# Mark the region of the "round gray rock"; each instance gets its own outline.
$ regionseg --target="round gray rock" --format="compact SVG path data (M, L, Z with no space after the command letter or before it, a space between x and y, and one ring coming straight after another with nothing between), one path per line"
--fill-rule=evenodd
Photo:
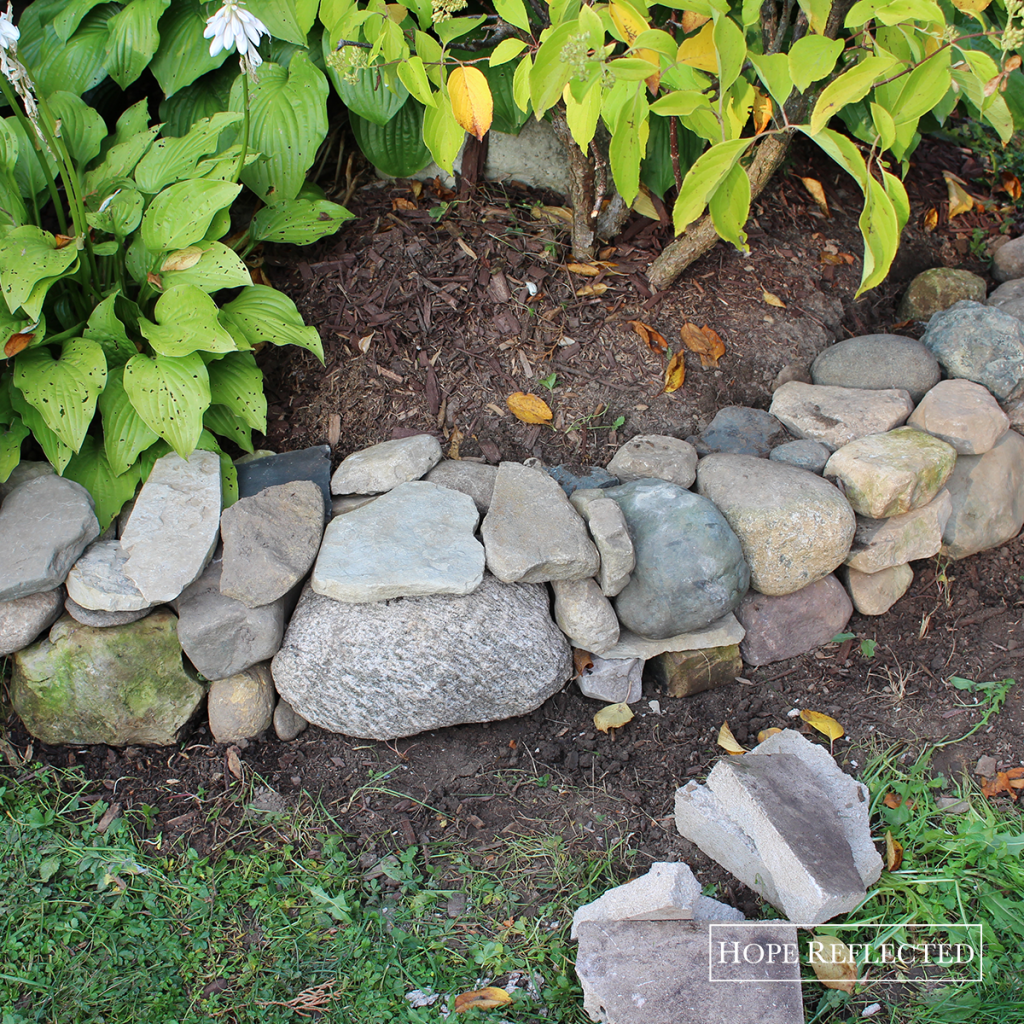
M901 320L927 320L935 313L949 308L958 301L965 300L985 302L987 287L984 279L968 271L946 267L936 267L918 274L912 281L903 297L898 314Z
M328 730L363 738L391 739L451 725L498 720L525 714L538 707L570 678L572 671L570 645L551 619L547 587L534 584L503 584L488 573L474 593L463 596L438 595L361 604L340 603L306 588L293 615L282 647L272 662L272 673L279 693L302 718Z
M774 446L786 441L789 437L784 426L774 416L763 410L739 406L729 406L719 410L707 428L700 435L696 447L700 455L721 452L767 457Z
M769 460L783 463L820 475L832 453L828 447L819 442L807 439L803 439L782 444L772 450L769 456Z
M1024 236L1019 236L1002 245L994 254L992 272L993 278L1000 283L1024 277Z
M635 551L636 563L629 584L615 597L615 609L622 625L645 638L660 639L702 629L734 609L749 586L749 571L738 539L716 507L709 500L667 481L639 480L606 490L605 496L615 500L623 511Z
M946 311L933 316L922 339L951 377L967 379L983 385L1002 402L1024 394L1024 322L998 308L962 300Z
M848 556L857 523L852 509L838 489L818 476L787 465L746 456L719 454L702 459L698 467L698 492L715 503L739 539L750 571L751 586L763 595L776 596L793 593L830 574Z
M915 403L939 381L941 375L938 360L921 341L891 334L874 334L847 339L827 348L817 356L810 369L813 384L875 390L900 389L908 391Z
M1024 321L1024 279L1013 279L1000 285L992 291L987 300L987 304L995 307Z

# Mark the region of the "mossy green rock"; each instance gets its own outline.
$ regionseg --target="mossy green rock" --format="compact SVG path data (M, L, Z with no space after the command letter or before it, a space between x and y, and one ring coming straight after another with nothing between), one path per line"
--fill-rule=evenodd
M914 278L902 300L898 314L900 320L929 320L934 313L944 311L962 299L985 303L987 287L983 278L964 270L945 267L940 267L925 271Z
M130 744L172 745L203 700L204 690L195 678L184 670L174 614L162 610L129 625L106 628L86 627L65 614L51 629L47 638L15 654L11 688L12 704L32 736L50 744L105 744L117 747Z

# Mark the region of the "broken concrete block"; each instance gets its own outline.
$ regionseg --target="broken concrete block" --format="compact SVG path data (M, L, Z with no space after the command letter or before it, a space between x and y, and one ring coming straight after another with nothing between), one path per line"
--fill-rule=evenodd
M694 921L717 922L738 922L747 920L742 911L712 898L703 895L698 898L693 910L693 917Z
M756 1021L760 1024L801 1024L804 1020L796 928L783 922L760 922L756 930L742 925L718 925L695 921L587 921L580 924L576 970L584 992L584 1008L593 1020L614 1024L736 1024ZM716 949L721 941L746 953L746 963L717 971L717 980L712 980L712 936ZM742 975L732 979L729 971Z
M840 820L858 872L866 888L875 883L881 875L882 860L871 839L869 819L870 795L868 788L844 772L824 747L809 740L796 730L787 729L771 736L752 750L751 754L793 754L802 760L809 775L828 797Z
M578 677L577 682L580 690L585 696L606 701L610 703L634 703L642 698L642 678L644 661L640 658L609 660L593 656L591 666Z
M766 867L753 841L730 815L726 807L710 789L693 781L676 790L675 800L675 823L680 834L696 844L700 849L773 906L779 906L779 897L774 880Z
M630 882L608 890L599 898L577 909L573 917L571 938L576 938L578 925L585 921L650 920L691 920L694 916L694 907L701 894L701 887L687 864L674 862L656 862L646 874Z
M656 680L666 688L669 695L675 697L685 697L733 683L737 676L742 675L743 666L739 645L732 645L689 651L670 651L662 653L649 662L650 668Z
M865 886L858 872L841 821L827 794L823 792L797 755L779 753L774 755L752 754L720 760L708 777L708 787L749 835L762 862L775 881L780 902L775 904L791 921L803 924L820 923L856 907L865 896Z

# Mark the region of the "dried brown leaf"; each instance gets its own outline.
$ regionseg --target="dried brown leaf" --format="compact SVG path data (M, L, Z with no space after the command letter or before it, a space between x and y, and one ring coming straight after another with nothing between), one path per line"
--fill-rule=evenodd
M589 652L579 648L573 648L573 660L576 677L581 677L593 667L593 655Z
M392 200L392 211L412 211L417 209L416 203L403 197L397 197Z
M226 752L226 762L229 772L237 779L242 779L243 773L242 764L239 755L239 749L235 746L230 746Z
M903 845L894 839L890 831L886 831L885 837L886 849L886 869L891 872L899 869L903 860Z
M827 201L823 187L819 180L809 177L801 177L800 179L804 186L810 194L821 211L826 218L830 217L830 213Z
M1002 171L1000 184L995 191L1005 191L1012 199L1017 200L1021 198L1022 194L1022 188L1020 182L1017 177L1008 171Z
M725 346L720 337L715 331L706 326L698 328L696 324L687 322L680 329L681 338L686 347L698 355L704 368L717 367L719 358L725 354Z
M12 358L29 346L36 334L20 332L11 335L4 347L4 355L8 358Z
M638 320L626 321L656 355L662 355L666 354L669 348L667 341L662 334L643 322Z
M597 277L603 272L603 268L599 266L592 264L568 263L567 270L571 273L588 277Z
M762 288L763 296L763 300L768 304L780 308L787 308L785 302L780 299L777 295Z
M576 297L590 297L599 296L608 291L609 286L602 282L585 285L576 291Z
M490 986L484 989L461 993L454 1001L454 1012L462 1013L472 1009L490 1009L510 1004L512 999L508 992L501 988Z

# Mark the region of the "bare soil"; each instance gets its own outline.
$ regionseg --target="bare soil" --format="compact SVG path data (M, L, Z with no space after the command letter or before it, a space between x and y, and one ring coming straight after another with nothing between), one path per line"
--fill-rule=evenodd
M753 210L749 256L720 244L667 291L652 295L642 271L670 237L665 226L637 219L599 254L605 265L596 278L570 273L566 233L539 210L562 200L505 184L455 194L432 184L366 182L347 202L357 218L318 247L268 249L261 268L272 282L290 293L323 338L327 367L297 349L264 352L270 419L265 446L281 451L330 442L336 463L352 451L391 438L429 430L451 455L493 461L534 457L575 469L606 463L620 443L639 433L696 434L725 405L769 406L773 383L805 368L816 353L837 339L878 331L914 332L914 325L897 325L896 304L911 276L934 265L955 265L986 274L976 254L1015 214L976 211L948 222L941 171L971 172L971 155L943 144L921 147L908 182L913 214L889 281L860 298L859 194L848 179L801 150ZM181 749L54 748L32 741L13 717L8 721L8 759L79 767L94 784L93 797L120 804L146 839L186 842L211 855L236 834L246 810L236 773L264 788L258 805L334 815L340 828L380 855L410 846L454 842L498 864L508 837L559 835L580 853L621 843L637 852L640 871L649 861L684 859L726 899L750 914L757 899L675 833L672 815L675 789L711 768L722 722L748 747L760 729L801 725L794 712L809 708L834 716L847 730L834 753L853 775L871 752L896 744L911 758L925 745L965 735L980 720L979 697L949 684L951 675L980 682L1015 677L1024 670L1024 541L1020 539L960 563L915 562L911 591L882 618L853 617L848 629L856 638L747 673L734 684L689 698L671 698L647 683L634 720L610 736L595 731L592 718L601 705L580 695L574 682L530 715L512 720L444 729L389 744L348 738L311 727L291 744L269 737L239 750L216 745L201 722ZM1004 768L1024 759L1024 686L1018 684L987 727L936 752L933 763L951 784L986 754ZM662 393L665 364L629 324L636 319L662 333L674 353L684 322L714 328L727 345L717 370L688 355L686 383L672 394ZM547 399L555 415L550 426L525 425L510 414L504 400L517 390ZM799 180L806 175L822 181L832 215L825 219ZM936 231L922 229L930 208L940 212Z

